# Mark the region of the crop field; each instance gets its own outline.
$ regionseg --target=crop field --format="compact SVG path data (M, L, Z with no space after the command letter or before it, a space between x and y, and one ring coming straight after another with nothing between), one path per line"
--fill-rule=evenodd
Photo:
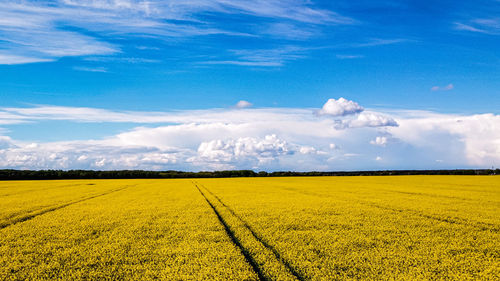
M110 180L0 181L0 280L308 280L500 280L500 176L381 176L377 177L297 177L275 178Z

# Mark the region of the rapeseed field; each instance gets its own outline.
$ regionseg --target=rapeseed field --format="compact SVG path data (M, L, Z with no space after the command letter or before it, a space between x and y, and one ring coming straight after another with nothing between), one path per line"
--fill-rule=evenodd
M384 177L307 177L207 179L108 180L20 181L0 181L0 280L346 280L498 280L500 275L500 178L496 176L388 176Z

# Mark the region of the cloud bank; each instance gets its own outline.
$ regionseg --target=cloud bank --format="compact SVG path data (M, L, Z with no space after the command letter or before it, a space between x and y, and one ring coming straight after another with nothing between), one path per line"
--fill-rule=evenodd
M356 102L341 98L328 100L321 109L308 108L238 108L152 112L115 111L105 109L50 106L40 106L24 108L0 108L0 125L9 130L0 130L0 167L22 169L144 169L165 170L169 169L192 170L234 169L277 170L352 170L366 169L490 167L500 163L500 116L493 114L455 115L423 111L399 110L383 111L372 109L366 110ZM121 123L130 125L130 129L104 138L49 142L29 142L12 138L7 134L16 128L17 124L36 124L43 121L60 122L71 122L78 131L79 124L110 123Z

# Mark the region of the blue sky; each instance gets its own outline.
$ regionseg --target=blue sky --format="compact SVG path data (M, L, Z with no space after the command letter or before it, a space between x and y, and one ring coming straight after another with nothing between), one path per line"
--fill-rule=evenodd
M500 1L318 1L296 0L268 1L218 0L166 1L102 0L16 1L7 0L0 3L0 166L6 168L170 169L201 170L242 168L273 170L331 170L492 167L500 163L500 51ZM363 110L350 111L354 105Z

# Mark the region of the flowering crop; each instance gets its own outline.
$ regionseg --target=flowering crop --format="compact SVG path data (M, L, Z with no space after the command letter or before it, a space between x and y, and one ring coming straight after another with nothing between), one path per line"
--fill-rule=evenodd
M312 280L496 280L500 274L500 181L497 176L389 176L385 177L305 177L271 178L112 180L24 181L0 182L0 280Z

